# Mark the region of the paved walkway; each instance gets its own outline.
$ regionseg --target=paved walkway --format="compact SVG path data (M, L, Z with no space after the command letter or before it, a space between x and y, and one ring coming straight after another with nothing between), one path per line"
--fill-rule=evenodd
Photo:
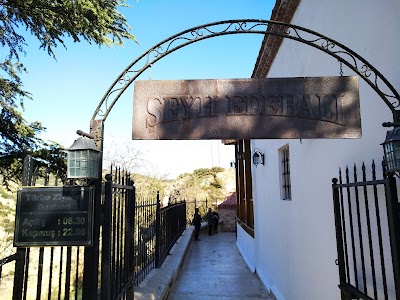
M275 299L263 286L256 274L251 272L242 258L236 245L236 238L235 233L219 233L209 237L206 232L202 232L200 236L200 241L192 241L186 256L184 263L175 283L174 283L167 299L170 300L176 300L211 299L215 300L230 299Z

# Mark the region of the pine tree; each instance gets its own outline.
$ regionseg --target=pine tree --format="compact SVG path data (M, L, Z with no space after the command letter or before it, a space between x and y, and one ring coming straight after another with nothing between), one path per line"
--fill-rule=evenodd
M122 45L125 39L136 40L130 32L130 28L124 16L117 9L121 7L129 7L124 0L0 0L0 42L6 55L0 58L0 101L1 105L0 120L0 174L4 183L8 185L9 181L19 182L25 148L33 149L33 155L39 157L48 164L56 161L59 154L62 159L65 153L60 145L46 143L37 136L46 129L40 122L28 123L23 117L21 112L24 108L23 104L25 100L32 99L32 95L23 89L23 83L19 75L27 71L20 59L25 53L28 45L24 36L31 34L39 41L41 49L45 50L51 57L55 58L55 48L59 45L65 46L65 41L70 38L75 42L85 41L99 45L116 46ZM57 161L56 166L65 169L61 161Z

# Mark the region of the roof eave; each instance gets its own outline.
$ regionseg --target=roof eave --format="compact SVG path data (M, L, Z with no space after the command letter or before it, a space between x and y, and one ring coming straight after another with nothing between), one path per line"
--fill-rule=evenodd
M265 34L253 71L252 78L263 78L267 77L268 73L273 62L283 41L283 37ZM277 0L273 9L270 20L273 21L277 21L286 23L290 23L298 7L301 0Z

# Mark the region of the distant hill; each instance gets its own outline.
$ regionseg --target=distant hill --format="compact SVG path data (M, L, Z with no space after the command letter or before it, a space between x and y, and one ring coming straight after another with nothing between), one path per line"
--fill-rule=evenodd
M195 170L191 173L181 174L176 180L168 180L151 177L139 174L130 174L135 183L137 197L155 199L158 191L160 193L160 197L165 205L170 201L176 201L185 200L192 203L196 198L197 203L208 201L209 206L221 203L229 192L235 190L235 171L233 168L227 169L216 167L212 168L203 168ZM10 192L3 187L0 187L0 259L10 254L13 249L12 245L14 226L16 198L16 191ZM192 214L191 207L187 214ZM38 182L38 186L42 185L42 182ZM49 181L54 183L54 180Z
M173 180L166 180L153 178L135 173L133 176L138 197L150 197L155 195L158 190L163 198L169 198L179 200L185 200L189 201L194 199L201 200L207 199L213 202L217 201L218 202L222 201L230 191L235 190L235 170L231 168L230 169L226 169L219 167L215 167L211 168L203 168L195 170L191 173L186 173L179 175L177 179Z

